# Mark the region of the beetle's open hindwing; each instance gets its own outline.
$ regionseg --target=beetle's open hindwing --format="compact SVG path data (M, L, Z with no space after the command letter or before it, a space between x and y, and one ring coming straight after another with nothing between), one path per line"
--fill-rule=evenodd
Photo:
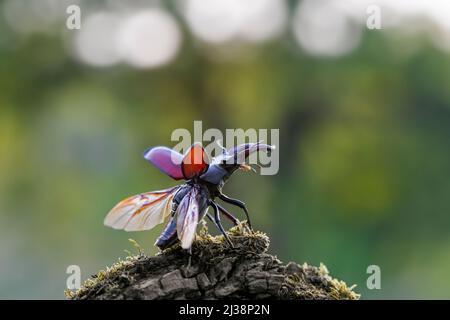
M177 210L177 231L178 237L181 243L182 248L187 249L189 248L194 240L197 226L199 218L199 203L198 198L199 194L197 188L192 188L184 197L179 206Z
M120 202L109 212L104 221L104 224L115 229L122 229L126 231L137 231L148 230L163 222L171 213L173 199L180 186L175 187L159 191L149 192L130 197Z
M209 194L205 188L200 188L195 186L190 188L190 189L183 198L178 207L176 213L177 218L176 223L178 240L180 240L182 248L186 249L190 248L195 238L198 222L203 218L206 213L210 197Z

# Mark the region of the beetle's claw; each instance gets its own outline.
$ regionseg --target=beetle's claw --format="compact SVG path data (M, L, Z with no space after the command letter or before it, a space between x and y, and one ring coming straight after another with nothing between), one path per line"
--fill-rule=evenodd
M248 220L247 221L246 219L243 225L246 230L250 233L253 233L253 228L251 224L251 223L250 224Z

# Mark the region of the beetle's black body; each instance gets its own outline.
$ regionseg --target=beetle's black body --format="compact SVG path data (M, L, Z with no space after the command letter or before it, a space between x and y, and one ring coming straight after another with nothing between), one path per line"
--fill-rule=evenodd
M251 229L251 224L247 209L244 203L236 199L229 198L222 193L222 188L227 180L235 170L239 169L239 165L219 164L210 165L206 172L199 177L188 181L183 185L180 188L174 196L171 217L166 227L160 236L156 241L155 245L162 249L168 248L177 242L176 213L179 205L182 200L190 190L192 188L197 188L203 201L200 205L200 219L204 217L209 206L213 207L214 216L207 214L208 218L215 223L226 239L232 247L232 244L224 230L220 220L219 210L222 213L236 225L240 222L236 218L224 208L215 202L216 197L224 201L242 208L246 214L248 224Z

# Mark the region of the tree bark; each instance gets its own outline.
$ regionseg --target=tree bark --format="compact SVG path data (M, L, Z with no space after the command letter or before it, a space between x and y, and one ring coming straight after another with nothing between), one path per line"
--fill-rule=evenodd
M95 276L87 280L79 291L65 291L68 299L246 299L359 299L358 295L343 282L332 278L324 265L316 267L305 264L301 265L291 262L284 264L274 256L267 253L269 245L269 238L261 232L249 232L244 225L239 225L228 232L235 248L229 248L222 235L214 237L208 234L206 227L202 229L193 245L191 255L177 245L151 257L141 254L129 257L125 261L120 261L105 271L101 271Z

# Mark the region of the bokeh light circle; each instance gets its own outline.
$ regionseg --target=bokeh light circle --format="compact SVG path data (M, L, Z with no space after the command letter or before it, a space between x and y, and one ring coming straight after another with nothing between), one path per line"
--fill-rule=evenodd
M177 23L173 17L161 9L157 8L153 8L128 16L121 25L117 40L118 50L123 60L133 66L139 68L153 68L165 65L173 60L176 56L180 48L182 40L182 35Z

